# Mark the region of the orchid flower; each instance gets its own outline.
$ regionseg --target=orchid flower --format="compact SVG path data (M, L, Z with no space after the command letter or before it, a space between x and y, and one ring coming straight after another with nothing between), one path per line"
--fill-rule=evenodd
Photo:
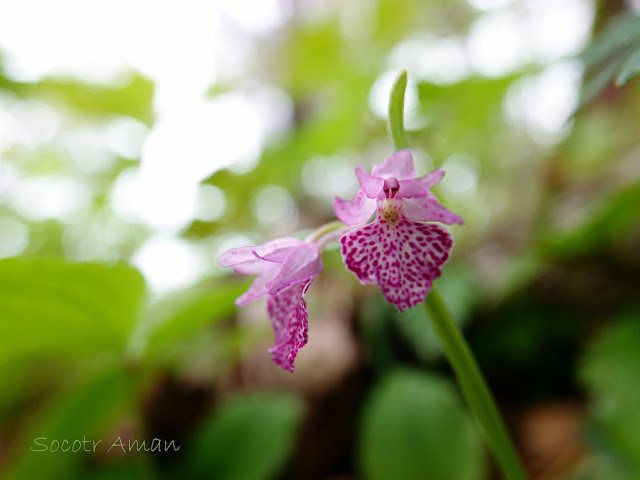
M259 298L267 296L267 310L274 333L275 343L269 350L274 362L281 367L293 372L295 359L299 350L308 342L308 314L304 295L315 276L322 272L323 268L318 244L312 241L303 241L296 238L281 238L256 247L242 247L229 250L218 257L219 264L224 267L233 267L236 272L241 274L258 275L247 292L236 299L236 306L243 306Z
M440 225L426 222L440 222L446 224L463 224L462 218L443 207L429 190L442 179L445 171L437 170L415 179L411 152L405 149L396 152L380 165L373 166L371 176L358 166L356 172L361 188L351 202L335 198L334 207L337 219L354 228L340 238L342 257L347 268L355 274L362 284L373 283L379 286L386 300L394 304L402 311L424 301L434 280L441 275L440 267L447 261L453 242L450 233ZM367 222L377 209L376 219L367 225L359 226Z
M397 151L382 163L373 167L370 175L358 166L355 172L361 186L351 202L335 198L334 211L340 222L332 222L318 229L304 241L293 238L281 238L257 247L245 247L229 250L218 258L220 265L233 267L238 273L259 275L248 290L235 301L240 306L267 295L267 309L275 335L276 342L269 350L275 363L293 373L295 356L308 339L307 309L304 296L313 278L323 270L319 252L329 242L339 237L342 257L346 266L363 284L372 283L379 286L386 300L394 304L401 311L423 302L470 407L479 421L505 477L510 480L522 480L526 477L508 432L473 356L445 303L431 283L441 275L440 267L448 260L453 241L449 231L439 224L463 224L463 218L443 207L429 190L443 178L445 172L439 169L417 179L404 130L403 117L407 73L404 69L397 77L391 90L389 106L389 124L394 145Z

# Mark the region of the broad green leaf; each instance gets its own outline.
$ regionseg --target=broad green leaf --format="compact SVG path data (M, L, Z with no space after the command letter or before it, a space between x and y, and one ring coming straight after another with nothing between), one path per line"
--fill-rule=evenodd
M626 58L620 69L616 78L616 85L619 86L623 85L640 71L640 48L638 48Z
M415 371L396 371L385 378L372 394L363 416L359 448L360 468L366 480L424 479L450 480L471 480L484 478L485 460L479 436L475 426L463 408L458 396L449 382L435 376Z
M292 451L303 411L302 404L298 398L286 395L261 393L234 398L214 412L195 438L182 471L186 478L203 478L219 480L266 480L274 477L282 468Z
M145 285L141 274L131 266L90 263L73 263L51 259L12 258L0 260L0 364L27 357L92 355L104 352L123 352L130 333L139 316L145 295Z
M66 479L78 474L85 464L99 459L106 453L113 440L109 431L118 415L133 405L136 389L134 382L120 369L110 369L102 372L94 372L82 381L74 385L49 403L42 412L37 415L22 432L15 449L15 457L4 477L8 480L29 480L38 478L57 479ZM76 452L71 451L63 452L59 443L66 439L69 443L64 448L78 448ZM83 443L82 448L90 451L80 451L80 444L73 445L75 440Z
M589 388L592 400L592 414L604 430L608 440L611 444L635 471L635 479L640 475L640 411L638 407L640 403L640 351L637 347L640 343L640 312L634 312L624 316L608 328L586 352L581 371L582 380Z

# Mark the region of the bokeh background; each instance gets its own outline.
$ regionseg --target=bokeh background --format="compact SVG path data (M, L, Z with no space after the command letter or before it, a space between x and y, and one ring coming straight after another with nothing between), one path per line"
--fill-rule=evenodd
M263 302L238 310L232 303L251 281L222 270L214 260L225 249L304 232L333 219L332 198L350 198L358 188L353 168L381 162L392 150L385 121L389 87L400 68L409 69L406 123L419 175L440 167L448 173L434 191L445 205L465 218L465 226L452 228L456 246L438 285L469 339L533 479L640 479L640 81L631 77L640 65L640 2L615 0L194 0L186 2L139 0L1 0L0 5L0 259L0 328L0 477L8 479L143 479L478 480L499 478L476 425L468 413L424 311L418 307L400 315L373 286L362 287L342 265L336 248L324 252L325 271L309 290L310 341L299 355L293 376L272 364L266 350L273 340ZM102 440L95 452L53 452L52 440ZM128 451L128 441L162 439L162 451ZM34 453L36 438L51 450ZM164 451L164 441L173 441L181 449ZM126 447L107 450L119 437Z

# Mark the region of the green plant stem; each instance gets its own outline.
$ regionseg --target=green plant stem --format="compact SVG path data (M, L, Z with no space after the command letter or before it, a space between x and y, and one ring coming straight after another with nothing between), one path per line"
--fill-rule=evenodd
M327 235L344 227L345 226L342 222L338 221L333 221L323 225L312 232L307 238L308 241L317 242L323 237Z
M453 369L466 401L481 426L487 441L504 475L506 480L525 480L526 476L522 467L515 448L489 389L467 344L445 303L434 286L428 295L424 303L426 309L443 346L445 354ZM408 144L404 129L403 115L404 109L404 98L407 81L407 71L402 69L394 82L390 96L389 109L389 124L394 145L396 150L408 149Z
M487 441L496 458L505 478L511 480L525 480L526 476L520 462L516 451L491 394L473 356L456 323L436 288L433 286L424 303L426 310L439 337L445 353L454 371L460 387L469 406L475 415L483 430Z
M408 143L405 132L404 125L404 100L407 83L407 71L403 69L397 76L392 87L390 97L388 113L389 113L389 124L394 145L396 150L400 150L408 148Z

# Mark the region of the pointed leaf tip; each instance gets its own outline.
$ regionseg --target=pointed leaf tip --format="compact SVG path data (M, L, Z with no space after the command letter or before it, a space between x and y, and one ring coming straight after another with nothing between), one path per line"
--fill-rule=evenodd
M406 138L404 127L404 100L408 77L407 70L403 69L398 74L391 89L388 114L389 114L389 123L392 139L394 144L395 150L400 150L408 148L408 142Z

